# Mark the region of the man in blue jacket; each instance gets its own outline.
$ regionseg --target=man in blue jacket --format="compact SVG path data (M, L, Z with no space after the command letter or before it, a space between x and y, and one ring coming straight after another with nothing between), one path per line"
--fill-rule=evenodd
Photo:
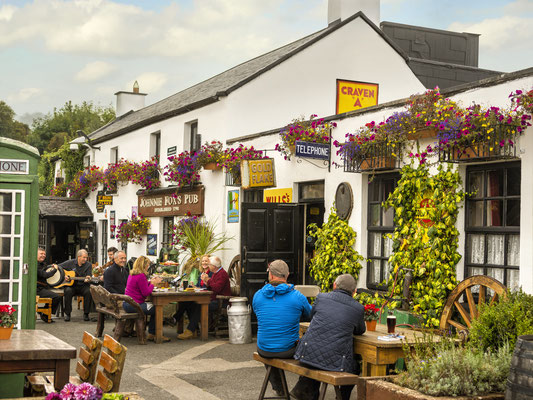
M366 330L364 319L364 307L352 298L356 291L356 282L353 276L346 273L337 277L334 283L332 292L319 294L316 299L311 312L312 319L308 329L299 343L294 358L299 360L303 364L319 369L331 371L349 372L359 374L358 364L354 363L353 352L353 335L363 334ZM320 382L318 382L302 376L290 394L295 398L303 400L318 399ZM349 399L354 385L341 387L342 399Z
M294 289L294 285L286 283L289 275L289 268L283 260L276 260L269 264L268 273L269 283L255 294L253 300L253 308L256 314L258 322L257 343L258 353L264 358L292 358L294 354L299 337L299 324L301 316L308 317L311 311L311 307L305 296ZM279 395L283 394L280 374L278 369L273 368L270 377L270 382L274 391Z

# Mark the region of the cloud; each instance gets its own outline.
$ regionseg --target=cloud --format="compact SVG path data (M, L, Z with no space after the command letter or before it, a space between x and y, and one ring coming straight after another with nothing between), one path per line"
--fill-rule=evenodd
M79 81L96 81L107 76L116 69L116 67L106 62L100 61L96 61L87 64L76 74L75 79Z
M0 8L0 21L9 21L13 16L17 8L11 5L5 5L1 7Z
M7 96L8 101L13 102L25 102L29 100L39 96L43 94L43 90L39 88L24 88L22 89L16 93L11 94Z
M148 93L148 94L156 92L160 89L167 83L168 79L167 74L156 72L147 72L140 75L134 80L128 83L126 90L131 91L135 80L139 83L139 89L141 93Z

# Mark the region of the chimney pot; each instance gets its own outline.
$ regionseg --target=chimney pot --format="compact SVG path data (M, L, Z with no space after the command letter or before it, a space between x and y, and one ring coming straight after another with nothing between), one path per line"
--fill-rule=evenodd
M133 93L139 93L139 85L137 81L135 81L133 85Z

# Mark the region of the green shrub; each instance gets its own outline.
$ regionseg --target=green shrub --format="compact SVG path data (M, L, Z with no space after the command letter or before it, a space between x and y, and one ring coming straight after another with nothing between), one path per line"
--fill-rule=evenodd
M407 371L402 373L396 378L395 383L432 396L472 396L504 391L511 361L511 354L507 344L495 352L485 352L480 349L460 346L456 347L452 341L445 341L434 345L422 346L407 359Z
M513 350L518 336L530 334L533 334L533 296L525 293L521 291L508 293L507 299L500 299L500 301L490 306L482 304L480 308L480 314L478 318L474 320L469 331L469 345L478 348L485 350L495 350L501 348L505 343L509 343L509 351Z

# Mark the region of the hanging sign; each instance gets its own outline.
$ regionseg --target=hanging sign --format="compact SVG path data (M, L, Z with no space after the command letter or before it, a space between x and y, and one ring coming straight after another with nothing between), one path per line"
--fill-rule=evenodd
M309 142L305 141L295 141L295 155L299 157L325 160L329 160L330 156L330 146L329 144Z
M338 114L363 108L373 106L378 104L378 93L379 85L374 83L369 83L343 80L337 79L336 113Z
M241 166L242 186L243 188L262 187L276 187L274 165L274 159L261 159L259 160L246 160L242 161Z
M178 190L175 188L167 188L158 190L154 193L138 196L138 214L145 217L174 216L199 215L203 215L204 211L204 186L199 186L189 190Z
M279 189L268 189L264 190L263 195L263 202L268 203L292 203L292 188L281 188Z
M96 208L97 212L103 212L104 210L106 205L113 205L113 196L103 194L103 191L99 191L97 195L96 202Z
M177 152L177 146L172 146L167 148L167 156L171 156L176 154Z

